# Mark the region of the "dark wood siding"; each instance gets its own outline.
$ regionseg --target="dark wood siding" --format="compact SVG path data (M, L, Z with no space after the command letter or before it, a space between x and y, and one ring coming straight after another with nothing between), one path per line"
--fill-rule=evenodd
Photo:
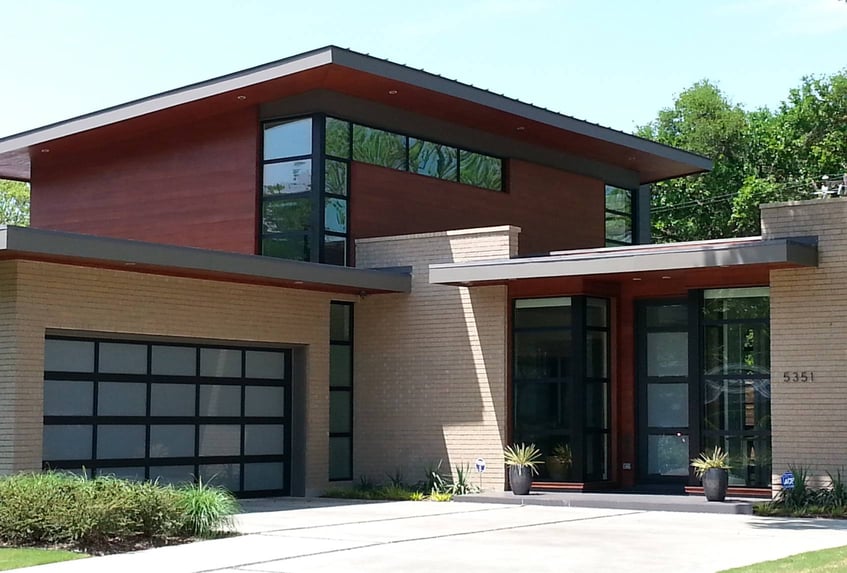
M54 152L37 156L32 168L32 227L252 254L256 252L256 214L258 120L255 108L210 117L194 122L92 148L77 149L57 146Z
M373 237L509 224L521 227L520 254L543 254L553 250L604 246L604 185L601 181L521 161L507 161L508 192L501 193L360 163L353 163L351 185L350 228L353 237Z

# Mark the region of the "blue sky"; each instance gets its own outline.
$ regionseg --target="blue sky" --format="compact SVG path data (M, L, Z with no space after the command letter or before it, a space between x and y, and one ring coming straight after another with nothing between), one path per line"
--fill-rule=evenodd
M432 0L427 2L389 1L254 0L224 1L38 1L0 0L4 52L0 93L0 137L332 43L430 71L558 111L628 132L653 118L659 109L673 104L673 96L703 77L716 81L731 99L750 108L777 105L804 75L836 73L847 68L847 3L834 0Z

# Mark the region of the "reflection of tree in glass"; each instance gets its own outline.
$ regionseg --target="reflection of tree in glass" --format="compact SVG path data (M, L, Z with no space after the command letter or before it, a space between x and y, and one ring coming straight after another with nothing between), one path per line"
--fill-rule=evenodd
M461 182L467 184L493 190L502 190L502 167L501 160L493 157L462 150L460 152L460 174Z
M630 190L617 188L610 186L606 186L605 189L605 208L610 210L627 213L631 213L631 194Z
M279 201L266 201L263 206L263 224L264 232L271 233L306 230L310 229L311 211L311 202L307 200L281 200Z
M349 122L327 117L326 122L326 154L334 156L349 159L350 147Z
M406 149L405 136L359 125L353 125L353 160L359 161L396 169L406 170Z
M457 148L441 145L426 141L410 139L409 154L409 168L411 172L447 180L456 181L457 177Z
M325 191L332 194L343 195L347 195L347 164L342 162L334 161L327 158L325 173Z
M325 229L334 232L345 233L347 229L347 200L332 198L327 198L325 206Z

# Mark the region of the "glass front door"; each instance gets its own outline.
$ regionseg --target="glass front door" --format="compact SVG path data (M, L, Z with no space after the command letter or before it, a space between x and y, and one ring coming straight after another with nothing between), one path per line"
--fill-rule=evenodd
M545 455L541 480L588 482L609 480L610 433L610 312L608 299L586 297L515 299L513 319L513 442L535 443Z
M690 318L689 305L686 299L641 302L638 307L637 362L639 417L639 463L641 481L649 483L685 483L689 476L690 444L692 436L690 431L689 326Z

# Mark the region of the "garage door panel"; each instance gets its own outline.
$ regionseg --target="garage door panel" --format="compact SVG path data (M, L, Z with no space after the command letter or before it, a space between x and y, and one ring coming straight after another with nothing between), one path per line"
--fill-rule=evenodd
M196 407L196 384L190 384L152 383L151 388L151 397L150 412L151 416L158 417L168 416L177 417L194 416Z
M197 348L178 346L167 346L153 345L151 355L151 374L157 375L189 376L193 377L197 375Z
M100 381L98 385L98 398L97 415L102 416L145 416L147 404L147 384L142 382L110 382Z
M145 457L145 439L146 427L142 425L101 425L97 425L97 459L132 459Z
M195 456L195 425L181 425L169 424L167 425L150 425L150 442L149 457L154 458L190 458Z
M45 380L44 391L44 416L89 416L93 414L94 383L90 381Z

